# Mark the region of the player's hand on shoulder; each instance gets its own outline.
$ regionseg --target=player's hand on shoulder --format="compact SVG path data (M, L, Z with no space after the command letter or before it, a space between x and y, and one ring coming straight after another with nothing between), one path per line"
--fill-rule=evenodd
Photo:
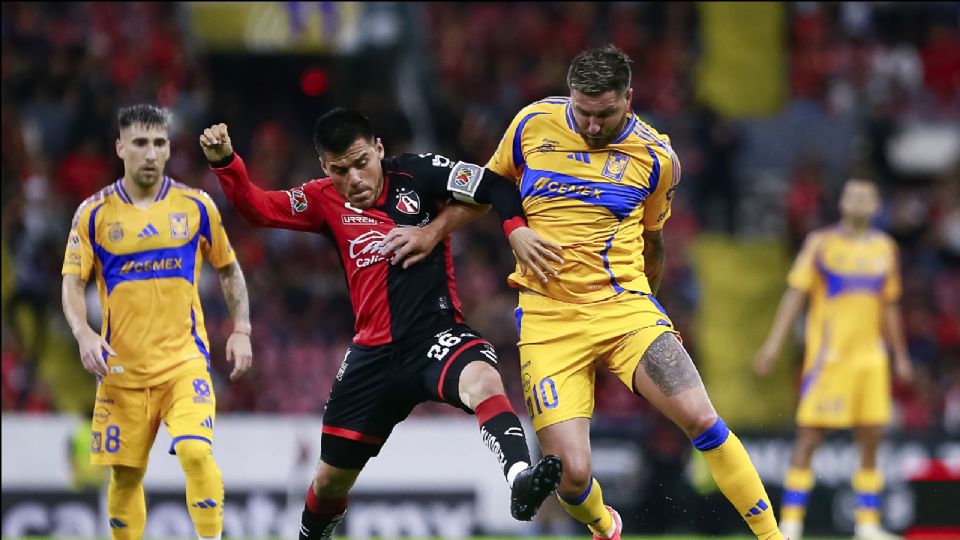
M520 274L525 276L528 270L532 272L543 282L548 282L548 276L556 277L560 274L550 263L563 264L564 262L560 255L561 247L544 239L535 231L528 227L518 227L511 232L509 238L510 244L520 268Z
M402 268L406 269L425 258L436 246L441 239L431 226L424 227L396 227L390 231L381 243L378 253L383 256L389 256L392 265L402 264Z
M203 131L199 139L200 145L207 160L213 163L219 162L224 160L233 154L233 150L228 131L227 125L223 123L219 123L211 126Z

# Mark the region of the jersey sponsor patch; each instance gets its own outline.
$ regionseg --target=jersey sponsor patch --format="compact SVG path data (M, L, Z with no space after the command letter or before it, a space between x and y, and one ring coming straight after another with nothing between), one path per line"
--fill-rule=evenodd
M71 230L68 240L68 249L78 249L80 246L80 238L79 233L75 230Z
M456 164L448 177L447 188L454 196L458 200L469 203L475 203L474 197L483 175L483 167L461 161Z
M286 191L290 200L291 210L293 214L306 212L308 206L308 200L303 190L298 188Z
M361 215L357 215L341 214L342 223L345 225L375 225L378 223L376 219L367 216Z
M370 230L349 241L349 245L348 254L355 263L358 268L364 268L378 262L387 260L378 253L386 235L380 231Z

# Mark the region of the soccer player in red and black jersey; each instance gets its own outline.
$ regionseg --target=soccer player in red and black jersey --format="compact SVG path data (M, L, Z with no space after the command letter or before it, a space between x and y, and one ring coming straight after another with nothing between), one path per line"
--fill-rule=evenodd
M398 226L422 227L433 220L444 220L454 207L443 209L451 199L470 204L493 204L519 262L544 280L555 273L549 262L562 262L554 246L527 227L518 193L509 181L481 167L428 153L384 158L384 148L366 117L354 110L334 109L318 119L314 128L314 143L327 178L311 180L297 188L281 191L263 191L250 181L243 160L233 151L226 124L211 125L200 137L201 146L227 197L246 220L257 226L323 233L338 247L356 319L356 334L340 367L325 407L320 462L302 514L300 539L329 538L347 510L347 495L367 461L377 454L395 425L404 420L417 404L427 401L445 402L477 416L483 440L497 458L511 487L511 513L518 520L530 520L548 494L555 490L561 475L561 462L553 455L532 466L522 425L505 395L494 348L465 323L455 287L449 237L414 265L392 265L383 249L388 232Z

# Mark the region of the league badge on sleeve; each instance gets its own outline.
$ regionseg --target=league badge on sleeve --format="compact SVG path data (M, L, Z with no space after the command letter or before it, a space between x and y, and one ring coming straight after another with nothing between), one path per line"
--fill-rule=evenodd
M176 213L174 214L169 214L171 237L175 239L185 239L189 237L189 232L188 217L186 213Z
M458 162L454 167L448 178L447 189L459 200L469 203L475 203L473 198L483 175L483 168L473 164L462 162Z

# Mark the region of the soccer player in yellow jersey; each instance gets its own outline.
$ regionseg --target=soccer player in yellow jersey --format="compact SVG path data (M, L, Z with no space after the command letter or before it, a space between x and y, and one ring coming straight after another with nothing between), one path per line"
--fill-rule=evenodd
M138 539L143 536L146 514L143 480L150 450L162 420L173 440L169 452L178 456L186 478L186 503L200 539L221 538L224 488L211 448L216 409L209 367L209 346L197 288L204 257L216 268L235 327L226 347L226 358L236 363L230 379L240 377L251 365L249 306L244 278L213 201L202 191L185 186L163 175L164 166L170 155L167 111L153 105L137 105L119 110L116 150L124 165L124 176L82 203L74 215L63 264L62 298L64 313L78 343L82 365L99 379L92 422L91 463L113 467L108 492L109 525L113 539ZM100 334L87 324L84 289L91 272L95 275L104 317Z
M897 305L901 293L896 244L888 235L871 227L870 223L879 206L877 187L867 180L852 179L845 184L840 201L841 220L838 224L810 232L787 278L789 286L781 301L769 336L755 360L755 370L761 374L769 373L783 340L802 308L807 295L812 297L806 321L806 346L797 417L798 428L793 453L785 480L780 527L796 540L801 536L807 496L814 483L810 465L813 453L823 441L826 430L854 428L861 456L860 469L853 474L852 483L858 495L855 535L861 539L885 539L895 537L880 528L880 499L884 480L877 466L877 451L884 427L890 419L891 403L888 360L884 342L891 347L897 377L905 382L911 380L911 362L908 355Z
M595 366L598 362L610 370L634 393L644 396L683 430L702 453L717 483L759 539L781 539L766 492L742 444L715 412L695 367L678 339L672 322L654 297L662 276L664 247L661 230L670 213L671 199L680 178L680 164L668 140L629 110L632 97L630 59L613 45L581 52L571 63L568 74L569 97L548 97L519 111L486 167L518 184L529 226L550 242L560 245L563 262L555 265L553 277L521 269L509 276L509 282L520 290L516 321L519 337L522 384L527 406L543 452L559 456L565 465L557 495L568 514L588 526L596 538L619 538L622 526L618 513L604 505L600 486L592 476L589 432L594 403ZM387 236L388 249L415 258L422 253L428 232L397 230ZM463 223L475 217L464 213Z

